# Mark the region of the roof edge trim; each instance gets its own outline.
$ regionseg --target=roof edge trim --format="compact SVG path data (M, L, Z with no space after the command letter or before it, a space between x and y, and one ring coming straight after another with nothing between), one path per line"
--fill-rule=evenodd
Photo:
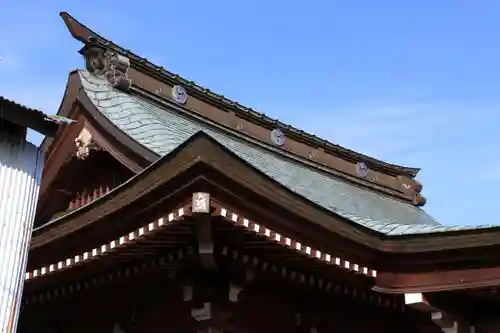
M427 272L419 273L415 272L407 273L397 273L381 272L377 275L375 285L372 290L383 293L392 294L417 293L433 292L482 288L496 286L500 283L500 268L494 267L492 268L469 269L442 271L437 277L435 272Z
M183 106L182 107L142 89L134 86L130 93L134 97L136 96L162 108L169 108L181 113L184 116L197 122L202 122L214 130L234 137L244 142L255 145L273 154L279 154L279 156L294 162L303 164L305 167L312 168L320 172L335 176L350 184L363 187L371 191L385 195L405 203L412 203L409 199L402 194L389 187L385 187L381 185L371 182L365 179L355 177L343 172L316 162L305 158L293 152L281 150L270 144L253 137L245 135L235 130L234 128L228 127L193 111Z
M138 197L131 194L135 193L146 195L156 187L173 179L179 174L190 169L195 165L204 164L220 172L220 158L226 156L232 158L233 168L226 169L224 173L227 177L252 191L257 195L263 198L269 197L269 193L282 190L275 181L271 182L254 168L231 152L203 131L199 131L170 153L162 157L138 174L98 199L70 213L39 227L34 230L32 248L37 248L50 241L37 242L36 238L42 234L53 233L54 229L64 229L67 233L72 228L66 228L67 224L76 218L81 217L94 207L99 206L117 197L124 198L120 205L113 205L113 209L101 208L109 214L127 205L126 201L133 200ZM390 237L383 237L382 233L353 223L333 213L318 209L308 201L298 200L296 196L283 188L284 194L278 205L303 219L311 222L311 226L316 230L329 230L347 239L378 251L383 255L387 253L419 253L452 250L465 250L487 246L500 245L499 236L500 231L496 228L490 229L484 229L480 232L472 230L466 233L444 232L438 237L428 237L424 235L397 240ZM162 178L159 183L155 177L149 174L160 172ZM241 182L243 174L246 179L250 179L249 183ZM470 234L475 234L475 242L470 241ZM75 226L76 229L85 227L84 223ZM141 184L144 179L148 179L146 183ZM84 220L90 224L93 220ZM133 193L124 192L132 189ZM245 167L242 172L239 166Z

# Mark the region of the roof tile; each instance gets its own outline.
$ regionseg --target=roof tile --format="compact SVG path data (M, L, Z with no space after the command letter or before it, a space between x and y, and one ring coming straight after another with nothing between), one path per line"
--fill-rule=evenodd
M256 146L225 133L219 132L206 125L184 117L174 110L162 109L139 98L114 89L106 81L98 79L86 71L80 71L79 74L84 88L88 96L100 112L125 133L144 146L161 156L169 153L199 131L205 132L240 158L290 190L334 213L362 226L389 235L398 235L412 233L422 233L451 230L456 229L442 226L423 210L406 203L348 184L321 172L312 170L297 162L292 161L273 151Z

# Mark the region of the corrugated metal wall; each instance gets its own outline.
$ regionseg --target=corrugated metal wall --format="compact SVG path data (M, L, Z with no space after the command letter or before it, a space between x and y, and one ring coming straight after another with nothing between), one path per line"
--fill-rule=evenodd
M10 333L16 331L26 267L29 247L35 214L43 165L43 155L35 145L24 141L10 141L5 138L0 138L0 333Z

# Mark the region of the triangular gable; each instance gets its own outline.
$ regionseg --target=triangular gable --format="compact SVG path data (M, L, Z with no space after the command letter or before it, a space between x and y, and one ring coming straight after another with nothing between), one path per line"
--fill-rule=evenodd
M85 92L97 110L105 116L108 120L138 143L161 156L169 153L199 131L205 132L236 155L269 177L297 194L329 211L370 229L390 235L442 231L443 227L424 211L416 207L340 181L320 172L294 162L269 150L257 147L249 142L218 131L205 124L187 118L172 109L158 107L147 101L112 88L108 82L95 77L86 71L80 71L79 73Z

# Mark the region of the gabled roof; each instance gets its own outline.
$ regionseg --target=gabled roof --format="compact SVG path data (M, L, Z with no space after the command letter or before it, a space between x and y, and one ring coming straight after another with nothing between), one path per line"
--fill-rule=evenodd
M389 235L397 235L417 233L427 233L451 230L458 228L442 226L423 210L412 205L346 183L290 159L272 150L252 144L249 140L231 135L180 113L173 108L157 106L142 98L114 89L108 82L95 77L87 71L79 71L80 80L86 94L97 110L119 129L141 145L160 156L167 155L199 131L204 132L253 167L291 191L331 212L369 229Z
M404 175L413 178L417 175L420 170L419 168L407 167L388 163L365 155L343 147L303 131L292 126L271 118L264 114L229 99L222 95L213 92L206 88L197 85L194 81L188 80L161 67L150 62L146 59L135 54L129 50L125 49L106 39L90 29L65 12L61 12L60 15L63 19L67 27L74 38L84 43L88 43L90 37L95 37L102 45L111 50L130 59L132 67L153 77L160 77L161 79L174 84L180 84L184 86L191 95L198 95L226 109L230 109L236 112L252 119L258 123L265 124L269 127L280 127L286 134L297 136L303 141L331 152L350 160L365 162L370 168L383 170L389 174Z

